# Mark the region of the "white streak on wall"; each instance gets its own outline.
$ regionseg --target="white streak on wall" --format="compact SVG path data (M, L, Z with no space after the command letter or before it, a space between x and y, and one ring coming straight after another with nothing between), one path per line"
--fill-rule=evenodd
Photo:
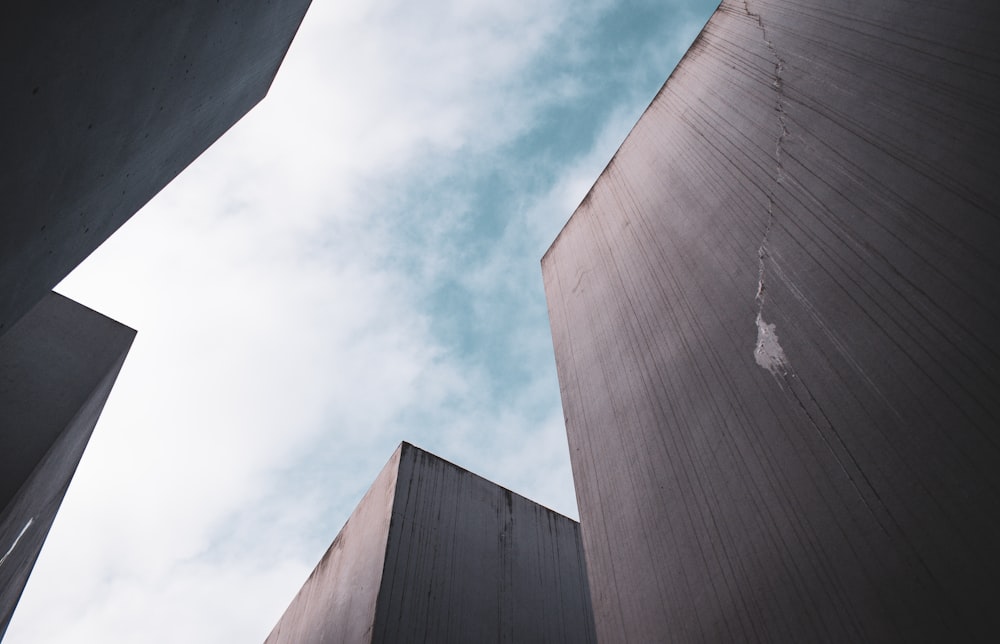
M759 311L756 318L757 334L757 341L754 353L755 360L758 365L766 369L776 376L786 374L788 370L788 361L779 343L774 324L770 324L765 322Z
M2 566L8 557L9 557L16 547L20 540L33 523L35 518L30 518L18 535L8 550L3 556L0 560L0 566Z

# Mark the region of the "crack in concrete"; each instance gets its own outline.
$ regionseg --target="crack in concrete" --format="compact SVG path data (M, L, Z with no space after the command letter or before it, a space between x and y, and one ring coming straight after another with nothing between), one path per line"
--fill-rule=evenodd
M754 353L756 363L775 375L786 375L788 370L788 361L779 343L774 324L768 324L762 316L766 299L766 270L765 261L768 255L768 238L774 223L775 192L773 188L767 193L767 223L757 252L758 258L758 287L755 297L757 307L756 324L758 333ZM751 12L748 0L744 0L743 4L747 16L756 21L764 41L774 60L774 80L772 84L776 94L776 108L779 131L775 144L776 169L775 174L775 185L780 184L783 178L782 151L784 140L788 134L782 75L785 62L778 54L772 42L768 37L760 14Z

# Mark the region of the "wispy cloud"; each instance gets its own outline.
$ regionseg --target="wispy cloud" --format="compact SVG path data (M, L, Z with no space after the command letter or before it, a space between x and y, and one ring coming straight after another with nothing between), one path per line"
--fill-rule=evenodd
M615 3L405 2L332 3L315 0L269 96L63 283L59 291L140 330L9 631L7 642L201 642L262 641L397 443L407 439L566 514L576 513L538 261L694 34L687 24L703 23L711 6L696 14L652 3L619 8Z

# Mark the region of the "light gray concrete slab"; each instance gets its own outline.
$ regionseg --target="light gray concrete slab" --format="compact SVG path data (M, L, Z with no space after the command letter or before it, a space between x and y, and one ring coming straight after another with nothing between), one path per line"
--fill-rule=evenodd
M352 514L267 639L266 644L345 644L371 641L375 618L376 602L382 581L386 547L399 468L401 448L396 450Z
M512 642L586 643L596 641L577 523L405 442L397 450L267 640L268 644L290 643L329 644L344 642Z
M1000 629L994 584L1000 571L1000 261L1000 10L990 3L726 1L720 7L583 201L542 261L599 640L608 642L829 641L992 641Z

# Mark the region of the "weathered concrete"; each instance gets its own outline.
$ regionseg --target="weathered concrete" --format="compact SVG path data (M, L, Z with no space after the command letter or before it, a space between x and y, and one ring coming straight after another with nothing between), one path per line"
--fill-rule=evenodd
M0 218L0 334L6 331L79 263L265 95L308 6L310 0L244 0L160 2L147 0L41 0L11 4L0 23L0 186L3 214Z
M22 591L134 337L135 331L54 293L45 298L0 338L0 634L2 638Z
M396 450L367 492L268 638L267 643L350 643L371 641L377 599L382 577L401 452L401 448Z
M596 641L577 523L404 442L397 450L268 638L267 644L319 644L373 642L489 642L583 643Z
M1000 625L995 586L1000 570L1000 160L1000 11L995 4L969 1L941 4L878 0L835 5L817 0L726 0L635 127L542 261L599 640L607 642L994 641Z

